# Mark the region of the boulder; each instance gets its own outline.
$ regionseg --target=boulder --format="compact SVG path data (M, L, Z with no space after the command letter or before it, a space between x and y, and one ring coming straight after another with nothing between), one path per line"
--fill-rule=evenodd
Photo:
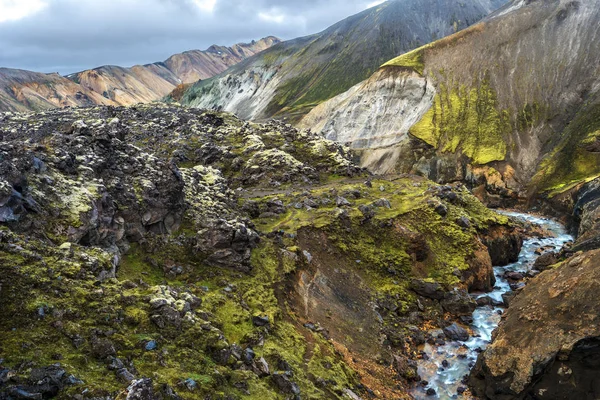
M419 295L430 299L439 300L444 299L445 293L442 287L439 283L415 279L411 282L410 286L411 290Z
M470 335L468 334L467 330L455 323L443 329L444 334L448 339L456 341L467 341Z
M487 248L493 265L496 266L504 266L518 261L523 243L523 238L516 228L502 225L497 225L489 228L482 236L482 241Z
M535 262L533 266L533 268L537 270L542 272L546 270L551 266L557 263L558 262L558 258L556 253L552 252L548 252L538 257Z
M444 310L445 311L455 316L470 316L476 308L477 304L473 298L464 290L454 290L454 291L446 293L444 297L440 302L441 305Z

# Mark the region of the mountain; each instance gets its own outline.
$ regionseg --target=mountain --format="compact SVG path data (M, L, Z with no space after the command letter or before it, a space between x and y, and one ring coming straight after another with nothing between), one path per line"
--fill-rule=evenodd
M458 2L446 0L393 0L362 12L336 24L320 33L282 43L257 56L252 57L242 63L211 79L199 82L184 93L181 103L195 107L230 111L243 118L258 120L274 117L280 118L289 117L294 122L322 102L343 92L372 74L383 63L400 54L460 30L476 22L505 3L505 0L480 0L465 2Z
M328 138L349 144L362 153L362 165L380 173L414 171L438 181L468 181L476 186L483 183L490 193L512 196L524 196L537 192L556 193L600 175L599 131L600 127L600 40L600 0L586 2L553 0L549 1L513 1L480 23L458 33L400 56L385 64L367 80L313 110L301 124L322 133Z
M83 106L97 104L111 105L113 102L103 97L100 93L92 92L72 81L57 74L47 74L21 70L0 68L0 111L17 111L40 110L71 106Z
M256 54L279 42L276 37L269 37L247 44L238 44L231 47L213 46L205 51L194 50L174 55L163 62L126 68L115 66L105 66L73 74L63 77L57 74L47 74L0 68L0 110L15 111L38 110L69 106L104 105L129 105L154 101L159 99L170 93L180 85L193 83L199 79L205 79L221 72L248 57Z

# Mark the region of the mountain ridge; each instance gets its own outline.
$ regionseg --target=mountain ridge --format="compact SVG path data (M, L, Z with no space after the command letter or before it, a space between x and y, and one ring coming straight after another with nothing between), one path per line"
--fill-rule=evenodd
M289 118L294 123L318 104L346 90L371 75L381 64L402 53L471 25L505 3L503 0L480 0L462 6L457 3L438 0L393 0L371 8L344 20L319 33L279 44L260 55L250 58L243 63L213 78L196 84L186 91L182 100L183 104L201 108L216 109L232 112L246 119Z
M271 36L259 40L235 45L229 47L214 45L203 51L193 50L173 55L164 61L145 65L137 65L129 68L125 67L107 65L63 76L22 70L4 68L0 69L0 110L9 111L19 111L38 110L69 106L110 105L130 105L138 103L155 101L170 93L180 84L188 84L211 76L279 42L278 38Z

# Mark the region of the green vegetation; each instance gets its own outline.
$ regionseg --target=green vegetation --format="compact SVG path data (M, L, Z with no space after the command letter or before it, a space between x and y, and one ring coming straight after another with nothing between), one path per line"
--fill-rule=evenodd
M562 139L551 154L546 157L541 164L536 175L533 180L539 191L545 192L551 196L567 191L581 183L590 181L600 176L600 153L589 148L597 139L600 135L600 104L591 102L579 112L561 135Z
M431 45L427 45L411 51L385 63L382 67L400 67L407 68L413 70L419 74L423 75L425 66L424 63L424 54L426 49L431 47Z
M426 113L420 121L411 128L410 133L434 147L444 152L455 152L459 151L472 159L475 164L483 165L491 162L504 160L507 153L506 136L511 130L510 120L507 112L499 112L495 93L488 82L484 80L470 89L463 87L449 87L440 82L432 108Z

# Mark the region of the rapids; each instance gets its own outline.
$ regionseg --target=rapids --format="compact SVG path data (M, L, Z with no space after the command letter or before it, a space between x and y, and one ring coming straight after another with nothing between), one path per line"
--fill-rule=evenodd
M492 332L498 325L505 307L501 306L485 306L476 308L472 317L473 321L470 327L474 333L467 342L446 341L445 345L438 346L426 344L422 350L426 356L419 360L418 371L423 381L414 387L410 394L416 399L438 399L442 400L465 398L459 393L468 387L462 382L464 377L468 375L476 361L479 353L487 347L491 340ZM493 291L489 293L479 293L473 294L475 299L487 296L498 302L503 302L502 295L511 292L511 287L503 275L508 271L512 271L525 273L531 270L535 260L540 256L535 253L537 249L547 246L552 247L557 251L561 249L564 244L573 240L561 224L553 220L542 218L528 214L509 212L502 212L506 215L539 225L553 233L554 237L542 238L532 238L525 240L518 261L505 267L494 267L497 281ZM435 390L435 394L426 394L429 389Z

